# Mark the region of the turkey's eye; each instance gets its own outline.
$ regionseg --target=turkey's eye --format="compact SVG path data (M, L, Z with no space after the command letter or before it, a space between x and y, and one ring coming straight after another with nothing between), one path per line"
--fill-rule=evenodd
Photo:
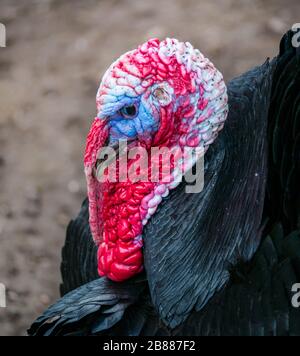
M121 109L120 112L121 113L123 117L128 118L133 118L135 117L137 113L137 109L136 105L129 105L131 106L126 106Z

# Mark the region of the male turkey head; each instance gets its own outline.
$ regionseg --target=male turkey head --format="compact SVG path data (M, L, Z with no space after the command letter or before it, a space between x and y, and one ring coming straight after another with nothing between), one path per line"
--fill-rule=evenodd
M152 147L165 147L169 149L191 147L201 147L205 152L222 128L227 115L227 98L226 87L221 74L210 61L189 43L167 38L163 41L152 39L133 50L123 55L111 65L104 75L97 94L96 100L98 113L92 125L87 141L84 163L88 190L90 221L90 226L93 238L98 247L98 273L115 281L121 281L132 277L143 269L142 247L143 243L143 228L149 221L163 198L169 194L169 190L177 187L174 181L176 162L171 165L171 178L167 183L160 181L134 181L100 182L95 174L99 151L106 145L114 147L119 140L128 140L132 146L145 148L149 152ZM129 165L133 164L135 160L130 160Z

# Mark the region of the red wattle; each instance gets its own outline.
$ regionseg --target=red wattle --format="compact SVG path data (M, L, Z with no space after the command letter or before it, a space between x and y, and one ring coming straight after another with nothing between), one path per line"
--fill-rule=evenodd
M164 147L168 148L189 145L193 147L199 144L199 135L191 130L193 118L197 109L205 110L209 102L205 99L199 100L198 107L190 100L191 96L185 94L193 94L196 90L195 78L197 73L179 60L175 54L171 56L165 55L163 51L159 51L160 41L156 39L152 39L135 50L127 53L110 68L110 72L104 78L98 91L96 99L98 114L101 119L96 118L88 135L84 161L87 180L90 215L90 225L93 238L98 247L98 271L101 276L106 276L115 281L122 281L131 277L143 270L142 237L143 226L157 207L157 196L148 207L148 202L153 198L155 189L160 183L170 181L170 171L165 173L164 169L159 169L158 182L119 182L113 183L108 181L100 183L93 174L99 149L104 146L108 136L108 129L105 104L110 105L111 97L115 96L114 90L120 80L122 84L117 92L137 96L144 94L144 99L152 95L149 87L164 81L173 89L172 96L181 97L180 104L174 113L174 107L171 101L159 107L159 126L157 132L152 135L149 142L144 142L149 152L151 147ZM164 162L167 158L154 158L155 168L168 167L168 163L173 172L177 158L176 151L170 162ZM200 86L198 90L202 99L204 88ZM126 80L127 73L129 78L134 77L141 80ZM126 168L135 163L133 159ZM204 116L197 119L204 121ZM136 142L138 146L143 142ZM140 177L144 175L139 171ZM136 81L140 84L135 86Z
M98 271L101 276L106 276L115 281L121 281L131 277L143 270L143 258L141 250L142 244L141 240L136 238L142 234L142 219L139 210L142 199L153 190L153 183L144 183L140 182L136 183L119 182L117 183L108 183L107 189L99 199L98 204L102 204L103 238L98 250Z

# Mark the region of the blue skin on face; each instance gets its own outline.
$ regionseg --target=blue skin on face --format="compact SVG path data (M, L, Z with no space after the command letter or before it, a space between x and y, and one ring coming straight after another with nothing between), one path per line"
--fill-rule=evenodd
M131 98L125 96L118 98L119 100L115 103L115 113L109 116L108 122L110 129L109 144L112 145L118 141L127 139L129 141L137 138L142 139L153 135L158 129L158 117L156 120L149 107L146 106L141 97ZM126 115L127 109L134 115ZM131 109L133 105L136 109Z

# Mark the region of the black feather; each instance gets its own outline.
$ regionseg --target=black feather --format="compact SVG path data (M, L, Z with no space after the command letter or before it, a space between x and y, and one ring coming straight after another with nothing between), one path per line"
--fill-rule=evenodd
M66 335L70 334L83 335L89 335L98 334L104 330L108 330L120 321L129 305L136 303L139 297L147 286L142 275L125 283L116 283L111 281L106 278L99 278L80 287L70 292L63 297L56 303L47 309L44 314L37 319L32 325L28 331L28 335ZM126 331L130 332L130 328ZM138 312L135 316L138 317Z
M60 287L61 295L63 295L76 288L99 277L97 270L97 248L92 238L89 226L88 199L86 199L83 203L79 214L77 218L69 223L66 234L66 239L65 244L62 250L62 254L61 271L63 282Z
M152 300L162 320L173 329L185 320L193 308L200 311L212 296L230 279L229 269L239 261L251 259L260 241L262 212L265 192L267 158L266 153L267 121L269 99L271 91L271 80L274 67L267 62L263 65L230 82L228 86L229 102L229 116L221 135L209 150L206 159L204 190L198 194L187 194L183 183L160 204L157 212L146 226L144 232L145 250L144 248L145 264Z

